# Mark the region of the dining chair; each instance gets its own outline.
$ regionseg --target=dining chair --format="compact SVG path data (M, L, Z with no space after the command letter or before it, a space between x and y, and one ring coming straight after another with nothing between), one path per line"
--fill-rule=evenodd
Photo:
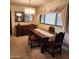
M49 32L54 34L55 32L55 28L51 26L50 28L49 26Z
M28 46L29 44L31 48L36 47L34 46L39 46L40 40L39 42L39 37L38 36L34 34L30 34L29 36L28 34ZM35 44L37 45L34 45Z
M55 57L54 54L58 52L59 52L61 56L62 46L62 45L65 33L61 32L60 33L56 34L55 39L55 41L46 42L45 45L48 47L46 49L48 53L49 53L54 57ZM50 52L50 50L51 50L51 51Z

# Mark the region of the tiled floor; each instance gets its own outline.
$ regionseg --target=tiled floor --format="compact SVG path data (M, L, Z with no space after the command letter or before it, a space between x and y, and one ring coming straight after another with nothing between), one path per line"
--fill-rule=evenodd
M11 37L10 41L11 39L10 44L10 59L65 59L69 59L69 55L68 52L62 52L62 53L61 57L60 55L58 55L54 58L49 54L47 53L43 53L45 54L40 53L40 48L35 48L31 49L28 45L28 36L22 36L18 37L14 36L11 36Z

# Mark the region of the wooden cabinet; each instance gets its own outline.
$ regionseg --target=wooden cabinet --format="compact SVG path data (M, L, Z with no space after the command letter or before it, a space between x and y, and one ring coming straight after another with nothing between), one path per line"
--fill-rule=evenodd
M33 24L29 24L31 25L18 25L14 28L16 28L16 36L21 36L28 35L31 28L32 29L37 28L37 26Z
M16 36L21 36L29 34L28 33L28 26L26 25L17 25L16 28Z

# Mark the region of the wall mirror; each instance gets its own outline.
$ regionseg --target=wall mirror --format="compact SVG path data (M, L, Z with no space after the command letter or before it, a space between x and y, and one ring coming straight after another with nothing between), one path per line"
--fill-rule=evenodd
M15 22L24 22L24 12L19 11L15 11Z

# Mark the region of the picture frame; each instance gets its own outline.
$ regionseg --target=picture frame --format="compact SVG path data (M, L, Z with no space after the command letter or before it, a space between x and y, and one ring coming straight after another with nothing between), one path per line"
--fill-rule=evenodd
M20 11L15 11L15 22L24 22L24 12Z

